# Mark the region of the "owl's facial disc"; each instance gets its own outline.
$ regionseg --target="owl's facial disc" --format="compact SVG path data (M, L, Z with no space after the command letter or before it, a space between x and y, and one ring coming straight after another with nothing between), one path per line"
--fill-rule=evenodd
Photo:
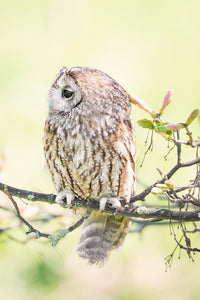
M78 106L82 101L81 92L78 85L76 83L74 79L67 73L67 69L63 68L60 72L56 79L53 83L49 93L49 108L50 112L55 111L68 112Z

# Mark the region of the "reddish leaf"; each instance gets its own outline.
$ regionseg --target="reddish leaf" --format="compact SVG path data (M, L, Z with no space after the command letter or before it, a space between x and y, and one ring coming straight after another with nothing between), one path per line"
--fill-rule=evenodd
M172 97L174 93L174 89L169 89L165 97L164 98L163 104L160 110L159 114L162 115L165 109L170 103L172 101Z

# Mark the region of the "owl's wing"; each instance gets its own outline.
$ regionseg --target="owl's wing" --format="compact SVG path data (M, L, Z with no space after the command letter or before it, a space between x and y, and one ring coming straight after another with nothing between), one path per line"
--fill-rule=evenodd
M119 189L118 196L127 201L125 202L129 202L130 198L135 194L136 188L136 183L135 185L136 179L136 149L135 134L133 121L131 117L129 119L125 119L119 127L117 134L117 139L114 143L114 149L118 155L118 159L119 165L118 163L119 173Z

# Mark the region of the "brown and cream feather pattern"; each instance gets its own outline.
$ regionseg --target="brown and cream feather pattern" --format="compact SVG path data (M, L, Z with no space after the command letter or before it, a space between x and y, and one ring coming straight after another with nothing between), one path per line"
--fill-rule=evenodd
M135 140L133 120L130 114L130 107L129 98L126 92L119 84L106 74L96 70L87 68L73 68L69 69L63 68L52 85L49 95L50 110L45 124L44 143L44 149L46 161L58 194L64 191L80 199L92 199L100 202L102 198L115 201L122 199L128 202L135 192ZM110 251L122 244L129 228L129 222L125 217L113 216L99 212L92 212L83 227L78 248L80 256L86 258L92 263L102 263L109 255Z

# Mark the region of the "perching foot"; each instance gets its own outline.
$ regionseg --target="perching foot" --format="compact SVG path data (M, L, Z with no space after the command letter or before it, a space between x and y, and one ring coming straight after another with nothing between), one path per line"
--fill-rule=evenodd
M112 205L110 206L113 208L117 208L121 207L121 205L120 198L114 197L109 198L105 197L104 197L100 199L100 210L102 213L105 209L107 203Z
M72 204L72 200L73 201L75 197L72 193L66 191L62 191L58 193L56 197L55 202L61 205L62 206L71 208Z

